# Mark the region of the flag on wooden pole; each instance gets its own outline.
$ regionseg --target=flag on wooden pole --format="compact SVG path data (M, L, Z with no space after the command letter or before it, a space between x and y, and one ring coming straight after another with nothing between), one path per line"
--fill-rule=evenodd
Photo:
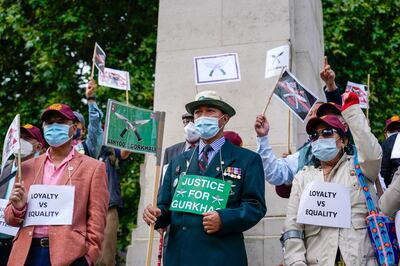
M4 168L7 161L11 155L16 154L20 152L20 116L21 115L17 114L9 127L4 141L2 157L1 172L2 172Z
M95 65L98 69L100 72L104 73L105 67L105 65L106 55L104 51L96 42L93 56L93 61Z
M287 70L285 70L282 74L274 89L273 94L283 103L284 103L303 123L311 109L318 99L318 97L313 94L311 90L307 89L304 85L300 83L294 75Z

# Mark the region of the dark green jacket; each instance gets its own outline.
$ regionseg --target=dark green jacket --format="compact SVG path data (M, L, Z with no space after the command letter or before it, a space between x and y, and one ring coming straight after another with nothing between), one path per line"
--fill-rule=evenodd
M188 151L175 158L169 165L165 175L163 184L158 197L158 207L163 211L156 224L156 228L163 228L170 225L169 237L165 254L165 266L184 266L223 265L238 266L247 265L247 260L243 236L242 232L249 229L258 223L264 216L266 212L264 175L260 155L246 149L235 146L227 140L220 150L222 157L224 171L229 166L241 169L241 179L233 179L225 176L225 181L232 180L234 194L229 196L226 209L218 210L222 223L222 230L212 235L205 234L202 222L202 216L188 213L171 211L169 209L175 190L174 181L183 173L199 175L198 160L198 148L193 151ZM205 176L222 179L220 167L220 156L218 152L209 164ZM187 170L187 165L193 152L195 153Z

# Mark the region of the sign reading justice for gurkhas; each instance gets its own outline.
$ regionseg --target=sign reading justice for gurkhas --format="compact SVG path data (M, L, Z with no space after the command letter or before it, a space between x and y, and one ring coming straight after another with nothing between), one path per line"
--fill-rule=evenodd
M203 213L225 208L227 203L231 186L231 183L218 179L209 177L193 175L186 175L179 178L179 182L172 200L170 211L176 211L187 212L201 215ZM177 180L173 182L178 182Z

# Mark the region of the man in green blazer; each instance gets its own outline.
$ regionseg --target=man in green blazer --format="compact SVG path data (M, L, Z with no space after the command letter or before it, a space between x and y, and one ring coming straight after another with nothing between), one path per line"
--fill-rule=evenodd
M186 104L187 111L194 115L196 128L201 132L201 139L196 149L188 151L176 157L169 165L164 178L164 182L159 192L157 207L148 204L143 213L143 220L149 224L155 224L155 229L164 228L170 225L169 237L164 261L166 266L195 265L247 265L247 259L243 236L243 232L257 224L264 216L266 212L264 175L260 155L246 149L235 146L223 137L224 127L232 116L235 115L235 110L213 91L204 91L196 95L195 101ZM225 181L231 184L228 200L225 208L206 212L201 214L170 210L171 204L180 179L186 175L193 175L204 176Z

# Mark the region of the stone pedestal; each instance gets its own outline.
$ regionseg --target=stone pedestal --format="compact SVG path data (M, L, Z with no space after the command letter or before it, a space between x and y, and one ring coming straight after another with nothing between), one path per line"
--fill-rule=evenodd
M319 75L323 60L322 6L320 0L161 0L159 12L154 110L166 111L166 118L164 140L164 148L183 140L183 130L180 116L185 112L184 104L193 100L197 91L215 90L236 109L237 113L227 125L226 130L234 130L240 134L244 142L244 147L256 150L256 138L253 126L256 117L263 109L276 81L276 78L264 79L266 54L267 50L287 43L291 43L292 63L292 71L304 85L313 90L316 95L323 97ZM286 210L287 201L278 197L273 186L266 184L267 215L258 225L245 233L249 265L279 265L282 261L279 239ZM242 81L238 82L209 85L195 86L194 77L193 56L235 52L239 55ZM127 265L144 265L145 261L148 236L148 226L141 220L143 207L151 202L154 174L155 158L147 156L142 170L141 183L142 192L140 201L138 227L132 232L132 242L128 250ZM270 141L277 157L287 150L288 128L288 109L273 97L266 114L271 124ZM306 140L305 125L292 116L290 123L292 127L291 145L293 151ZM155 238L154 243L153 256L155 265L159 239Z

